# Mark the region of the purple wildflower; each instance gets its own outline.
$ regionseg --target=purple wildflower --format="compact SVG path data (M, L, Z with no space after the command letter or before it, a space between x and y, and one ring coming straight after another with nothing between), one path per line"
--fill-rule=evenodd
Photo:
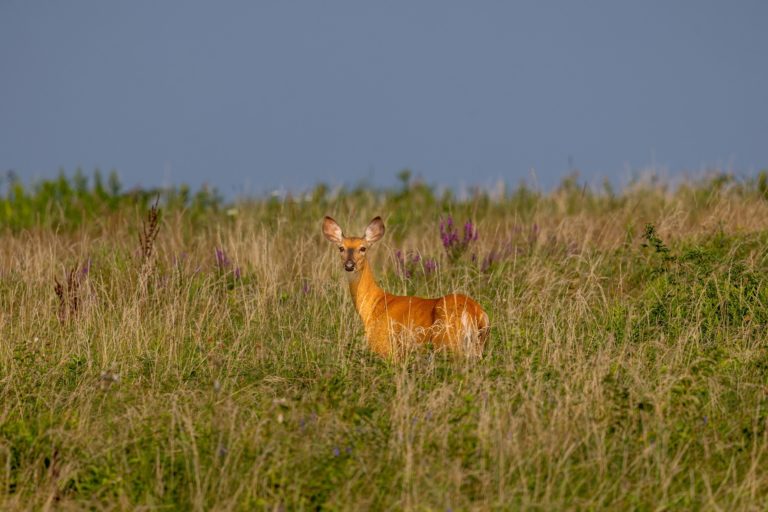
M223 249L215 248L215 253L216 265L219 270L223 270L231 265L231 263Z
M496 261L497 255L495 250L491 250L491 252L487 255L483 259L481 266L481 271L484 272L488 271L493 265Z
M423 257L420 253L413 251L408 251L404 253L402 250L396 250L394 254L398 273L406 278L411 278L419 274L427 276L433 272L437 267L436 259Z
M407 278L411 277L411 273L409 269L406 261L401 250L397 250L395 253L395 256L399 272Z
M440 225L440 234L442 243L449 257L453 261L458 260L473 242L477 241L478 237L478 231L471 220L467 220L463 227L463 235L461 238L458 231L454 225L452 217L448 216L445 220L441 220Z
M463 244L467 244L472 241L476 241L478 237L478 233L471 221L468 220L464 226L464 231Z
M91 258L89 257L85 264L83 266L81 270L81 275L84 277L88 276L91 266Z
M448 218L440 223L440 233L443 245L446 249L450 251L459 241L459 237L454 228L453 224L453 220L451 216L448 216Z
M241 269L239 266L234 269L234 276L235 280L240 280L241 278Z

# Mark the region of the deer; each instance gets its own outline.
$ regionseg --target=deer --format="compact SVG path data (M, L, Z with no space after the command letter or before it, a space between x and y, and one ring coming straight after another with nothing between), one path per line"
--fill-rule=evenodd
M451 353L469 358L480 358L490 330L489 317L478 303L467 295L451 294L436 298L424 298L413 296L399 296L388 293L381 289L377 283L367 257L370 248L385 235L385 227L381 217L377 216L366 226L363 237L345 236L340 226L333 218L326 216L323 221L322 231L326 239L336 245L347 279L354 305L363 323L366 341L372 351L386 359L398 359L406 351L430 343L437 350L446 350Z

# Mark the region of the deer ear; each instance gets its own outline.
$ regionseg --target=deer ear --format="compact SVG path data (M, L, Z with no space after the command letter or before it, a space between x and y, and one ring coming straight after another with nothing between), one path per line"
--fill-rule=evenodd
M368 243L372 243L377 241L382 238L385 232L385 227L383 222L381 218L378 216L369 223L369 224L365 230L365 239Z
M328 216L324 218L322 229L325 238L334 243L340 244L342 243L343 235L341 228L335 220Z

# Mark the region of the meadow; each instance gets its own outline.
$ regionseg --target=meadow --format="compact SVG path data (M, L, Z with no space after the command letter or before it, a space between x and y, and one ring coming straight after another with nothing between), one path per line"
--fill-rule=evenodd
M253 198L229 203L209 189L123 190L117 178L81 174L26 186L11 180L0 197L0 510L767 510L768 499L768 171L751 179L720 173L675 182L643 177L622 190L587 187L573 174L547 193L528 186L473 192L464 199L419 183L403 172L400 187L331 189L321 185L301 196ZM370 254L379 283L390 293L436 296L458 291L472 296L489 312L492 328L484 357L477 362L423 349L400 361L386 361L368 351L335 248L321 236L322 216L331 215L356 235L378 214L386 221L387 235Z

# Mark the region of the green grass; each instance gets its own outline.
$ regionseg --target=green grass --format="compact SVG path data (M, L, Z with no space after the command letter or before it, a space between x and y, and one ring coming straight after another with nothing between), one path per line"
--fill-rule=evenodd
M724 175L677 185L637 183L620 192L585 189L573 175L548 195L522 186L503 194L478 193L463 202L402 177L402 187L392 190L317 188L305 197L243 201L229 206L214 192L181 190L122 192L115 179L111 186L59 180L25 189L15 182L0 205L0 509L359 510L692 510L765 510L768 504L768 203L764 173L754 180L736 180ZM482 361L464 361L423 350L398 363L381 360L368 350L334 248L323 239L319 224L327 213L357 235L374 215L382 215L389 231L371 254L377 279L388 292L435 296L458 291L474 296L491 316L492 334ZM479 239L451 257L441 244L439 222L450 214L459 225L470 219L479 230ZM159 233L147 258L139 242L153 198L160 197ZM409 278L399 268L396 251L438 261L435 273L408 259Z

